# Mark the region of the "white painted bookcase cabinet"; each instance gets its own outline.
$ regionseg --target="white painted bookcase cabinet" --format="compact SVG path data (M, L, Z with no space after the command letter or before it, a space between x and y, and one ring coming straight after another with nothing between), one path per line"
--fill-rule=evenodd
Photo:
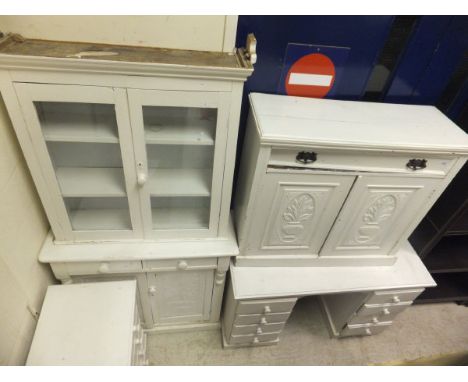
M64 283L99 280L137 278L141 314L147 328L169 328L175 325L214 325L218 322L225 277L230 257L239 253L230 217L230 205L241 98L243 83L253 70L251 60L256 52L240 49L232 54L24 39L17 35L7 35L0 43L0 89L52 229L40 255L41 261L50 263L55 274Z
M240 253L233 261L223 317L223 338L225 347L272 345L276 343L297 299L304 296L319 296L332 337L376 334L391 325L394 317L408 306L424 289L436 284L407 241L408 237L465 162L468 155L468 136L434 107L314 99L250 93L250 112L242 156L235 202L235 217Z

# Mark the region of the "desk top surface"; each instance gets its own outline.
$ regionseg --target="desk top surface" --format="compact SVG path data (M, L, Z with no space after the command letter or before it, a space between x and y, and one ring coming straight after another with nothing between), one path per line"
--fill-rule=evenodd
M47 291L26 365L131 365L131 359L134 319L136 299L136 280L128 281L75 284L71 285L53 285L48 287Z
M468 135L434 106L387 104L383 103L321 99L254 93L250 93L250 102L256 118L262 142L274 144L309 145L327 145L345 148L359 148L401 150L437 151L450 153L455 152L468 155Z
M252 299L297 296L320 295L337 293L384 290L389 289L430 287L436 284L420 259L407 242L398 253L398 261L392 266L328 267L238 267L231 265L230 269L235 299Z

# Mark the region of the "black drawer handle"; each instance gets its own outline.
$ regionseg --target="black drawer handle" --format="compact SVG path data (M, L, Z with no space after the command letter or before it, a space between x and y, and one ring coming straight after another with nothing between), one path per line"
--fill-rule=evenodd
M409 169L414 170L412 171L423 169L427 167L427 160L425 159L410 159L406 165Z
M309 152L301 151L303 152L299 152L296 157L296 161L303 164L306 164L314 162L317 160L317 154L314 152Z

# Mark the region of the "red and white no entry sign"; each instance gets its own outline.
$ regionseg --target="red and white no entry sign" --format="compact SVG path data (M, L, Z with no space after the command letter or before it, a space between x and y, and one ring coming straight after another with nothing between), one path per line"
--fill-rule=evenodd
M322 98L329 92L333 85L335 78L335 67L331 59L325 55L320 53L312 53L302 57L293 64L288 72L285 81L285 87L287 95Z

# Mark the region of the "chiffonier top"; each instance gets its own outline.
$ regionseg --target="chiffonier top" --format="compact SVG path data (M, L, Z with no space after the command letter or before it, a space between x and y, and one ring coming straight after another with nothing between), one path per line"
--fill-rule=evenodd
M308 98L256 93L251 93L250 98L251 106L257 121L261 142L266 144L304 146L308 145L329 147L360 148L392 150L430 151L468 155L468 135L436 108L432 106L406 105Z
M157 71L166 66L180 72L187 71L199 71L203 68L208 73L215 75L223 75L227 78L244 79L253 72L253 68L248 59L244 59L240 51L233 53L172 49L79 42L28 39L16 34L10 34L0 40L0 67L7 68L43 68L89 69L106 68L110 71L114 68L126 69L136 71Z

